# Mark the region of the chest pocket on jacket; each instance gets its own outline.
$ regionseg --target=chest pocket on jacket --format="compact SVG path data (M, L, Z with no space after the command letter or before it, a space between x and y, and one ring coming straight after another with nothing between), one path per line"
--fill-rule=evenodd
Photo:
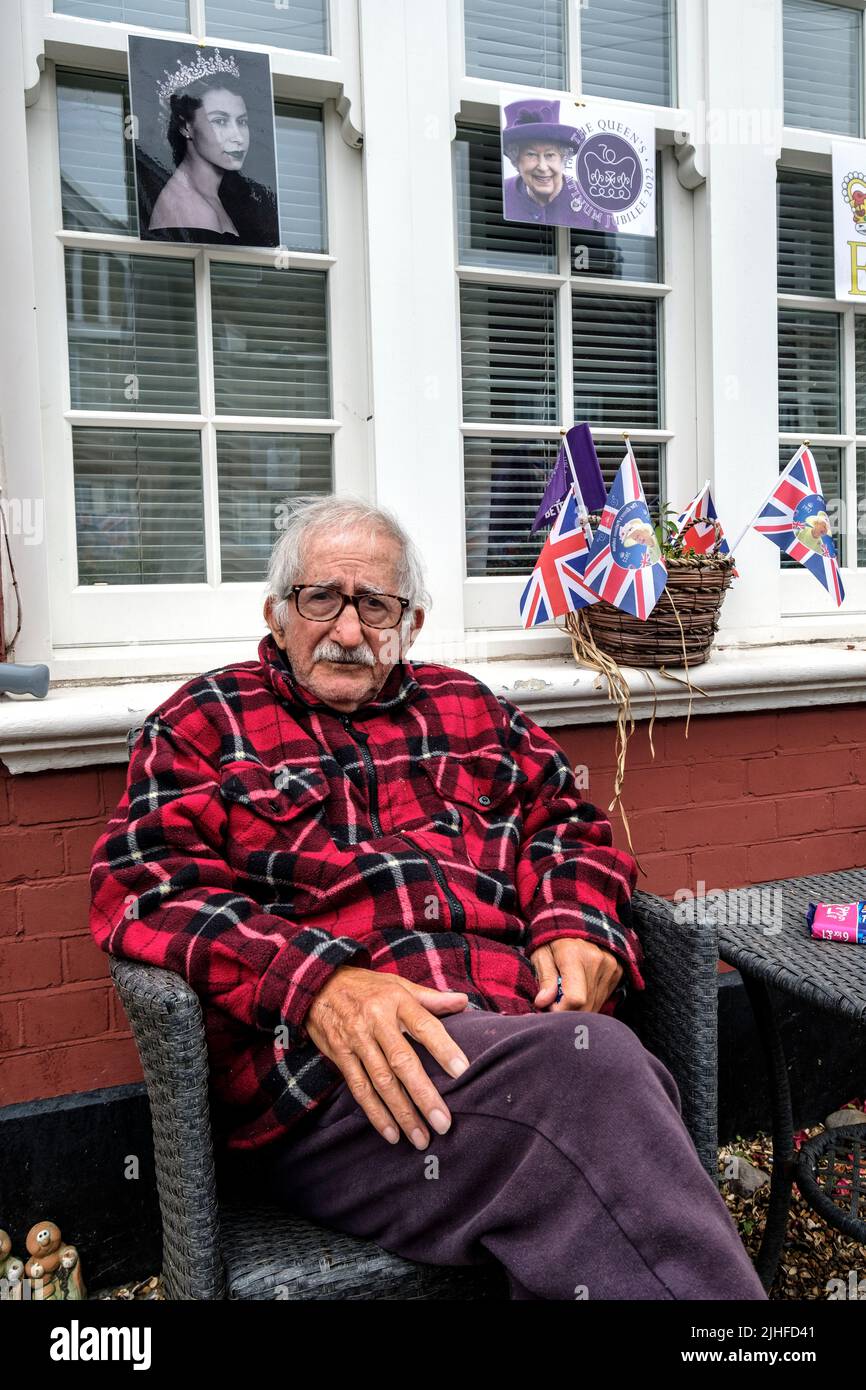
M308 766L290 767L283 765L272 768L249 761L240 761L224 765L219 794L230 804L243 807L255 815L278 825L315 817L328 794L328 781L320 769Z
M520 842L519 792L528 777L506 752L497 749L489 752L479 751L466 760L447 756L426 758L420 763L431 784L431 804L438 800L458 809L470 857L481 867L505 867L510 857L502 842L507 839L509 849L516 850Z

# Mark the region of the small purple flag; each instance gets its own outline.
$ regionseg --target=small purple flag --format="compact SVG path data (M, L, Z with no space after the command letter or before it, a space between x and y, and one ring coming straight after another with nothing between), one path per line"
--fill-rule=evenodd
M607 494L589 425L583 423L573 426L564 436L554 468L532 528L537 531L554 520L562 503L574 481L588 511L601 511L606 503Z
M538 512L532 527L533 532L540 530L554 520L572 484L572 480L569 472L564 443L560 448L554 469L548 483Z
M572 461L578 484L582 493L587 510L591 512L603 510L607 499L607 492L590 428L586 422L572 428L566 436L564 443L571 452Z

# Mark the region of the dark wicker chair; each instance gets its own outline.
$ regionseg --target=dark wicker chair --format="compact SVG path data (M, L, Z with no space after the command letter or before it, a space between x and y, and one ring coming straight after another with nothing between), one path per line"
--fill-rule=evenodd
M208 1081L208 1058L202 1008L195 992L177 973L109 956L111 975L126 1012L139 1053L150 1103L157 1184L163 1227L163 1277L169 1299L318 1300L507 1299L508 1280L501 1266L443 1267L404 1260L369 1242L314 1225L283 1207L263 1204L248 1196L218 1171L211 1132ZM633 898L634 923L644 949L646 991L633 996L617 1013L674 1075L680 1093L683 1117L706 1171L718 1184L717 1141L717 938L715 928L678 927L666 900L639 892ZM127 737L129 752L142 728L136 727Z
M238 1185L224 1182L215 1159L210 1122L207 1051L202 1010L198 996L178 974L111 956L110 972L128 1017L141 1060L150 1103L157 1182L163 1229L163 1276L168 1299L320 1300L507 1299L508 1280L500 1264L456 1268L421 1264L396 1257L372 1243L318 1227L284 1209L238 1194ZM668 902L639 892L633 899L635 925L644 948L647 990L631 997L619 1014L672 1073L680 1091L684 1119L706 1171L717 1181L717 958L715 930L676 926Z

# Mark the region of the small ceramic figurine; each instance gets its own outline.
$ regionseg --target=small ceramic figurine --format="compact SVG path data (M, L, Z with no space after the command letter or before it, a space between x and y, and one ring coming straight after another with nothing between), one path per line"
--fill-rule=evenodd
M25 1244L30 1257L25 1266L25 1275L33 1280L43 1282L34 1284L33 1299L39 1301L55 1300L61 1296L54 1277L60 1265L61 1234L58 1226L50 1221L43 1221L33 1225L27 1235Z
M62 1248L60 1266L58 1272L59 1298L68 1301L77 1301L86 1299L87 1295L82 1276L80 1260L76 1247L67 1245Z
M23 1271L23 1262L16 1256L11 1253L11 1238L5 1230L0 1229L0 1301L15 1301L20 1299L22 1295L21 1275Z
M0 1285L0 1300L13 1301L21 1301L23 1297L23 1288L24 1262L14 1255L10 1255L5 1262L5 1285Z

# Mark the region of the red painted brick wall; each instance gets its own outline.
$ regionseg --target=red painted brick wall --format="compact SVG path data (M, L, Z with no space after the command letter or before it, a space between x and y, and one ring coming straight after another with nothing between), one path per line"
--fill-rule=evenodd
M706 889L740 887L778 877L866 865L866 703L820 709L693 717L686 740L684 719L657 721L652 732L656 759L651 758L646 721L638 725L629 745L624 800L636 853L647 875L638 878L638 887L667 897L704 879ZM88 931L88 873L91 848L122 793L126 768L119 766L10 777L0 764L0 1104L35 1099L141 1080L137 1054L108 974L107 961ZM555 731L570 762L588 767L589 785L582 795L606 810L613 795L615 732L611 724ZM617 844L627 846L621 820L613 825Z

